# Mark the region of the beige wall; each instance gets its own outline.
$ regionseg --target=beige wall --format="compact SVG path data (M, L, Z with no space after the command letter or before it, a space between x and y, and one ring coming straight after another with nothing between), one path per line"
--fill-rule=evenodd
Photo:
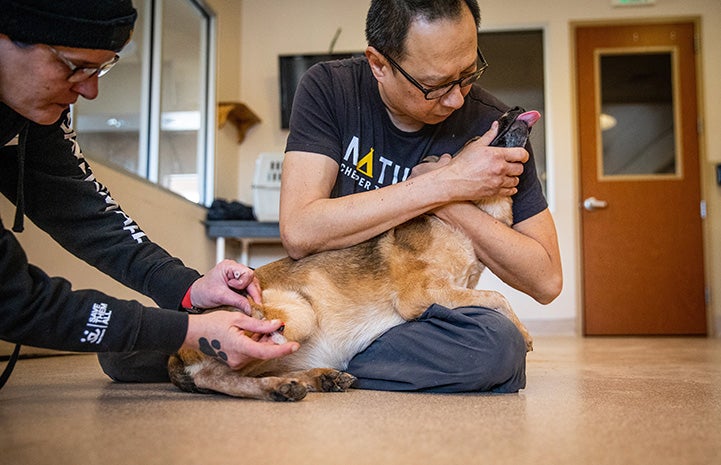
M486 282L508 294L519 314L533 328L537 325L566 332L576 330L580 303L577 168L571 31L574 23L584 21L690 17L700 17L702 50L700 75L706 131L702 139L706 160L704 164L704 190L708 206L706 237L708 277L713 296L710 313L718 328L721 318L721 190L713 182L713 163L721 163L721 106L709 102L721 102L721 87L717 85L721 70L721 51L714 45L721 43L721 3L717 0L658 0L658 6L635 8L611 8L609 0L562 0L555 2L517 0L510 9L507 2L482 2L483 29L541 28L545 30L547 61L547 97L546 120L550 204L558 226L564 264L565 286L563 293L553 304L543 307L487 277ZM277 54L325 52L337 28L342 28L335 51L362 50L365 46L363 27L368 2L355 0L208 0L208 4L218 13L219 51L218 100L242 100L261 117L262 123L251 129L242 145L236 145L234 129L227 127L219 131L216 171L217 196L251 202L251 182L255 157L260 151L283 151L287 131L280 130L277 66ZM172 194L160 191L133 177L125 176L94 162L95 173L129 214L144 228L151 238L201 272L210 268L214 261L214 243L205 237L203 224L205 210ZM41 233L30 227L20 238L27 250L31 261L50 273L69 277L75 288L94 287L120 297L144 299L71 257ZM8 225L15 210L3 197L0 201L0 214Z

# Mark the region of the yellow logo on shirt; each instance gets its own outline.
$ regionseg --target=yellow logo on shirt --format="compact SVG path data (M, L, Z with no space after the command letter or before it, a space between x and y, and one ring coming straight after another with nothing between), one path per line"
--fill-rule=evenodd
M356 169L360 172L373 179L373 158L374 150L372 147L369 152L360 160L356 166Z

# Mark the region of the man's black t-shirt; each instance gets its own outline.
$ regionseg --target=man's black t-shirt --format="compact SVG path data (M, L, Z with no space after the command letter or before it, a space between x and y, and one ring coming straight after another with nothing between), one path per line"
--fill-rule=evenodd
M285 152L296 151L316 153L330 157L338 163L340 170L331 196L338 197L390 185L405 180L414 166L426 156L457 152L467 141L486 132L492 124L509 107L475 84L466 98L464 105L439 124L425 126L417 132L402 132L392 123L380 96L376 80L365 57L361 57L317 64L303 76L296 93L290 122L290 131ZM531 156L524 169L513 204L514 222L520 222L537 214L548 207L538 179L530 144L526 147Z

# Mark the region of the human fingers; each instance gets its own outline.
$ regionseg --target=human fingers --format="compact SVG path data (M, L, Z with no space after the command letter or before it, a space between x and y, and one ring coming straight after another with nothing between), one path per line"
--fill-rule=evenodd
M278 329L282 323L278 320L264 321L254 319L238 312L218 311L199 315L189 315L187 335L182 346L198 350L207 355L223 361L232 368L236 369L241 367L255 359L268 359L290 354L298 350L300 346L297 342L288 342L276 345L271 339L262 336ZM257 341L251 336L246 335L245 330L262 335Z
M498 121L494 121L488 131L481 136L478 140L478 144L486 146L490 145L493 140L498 134L499 125Z
M277 330L285 324L282 321L277 319L269 320L262 320L245 315L241 313L235 313L235 318L232 324L244 330L260 334L269 334Z
M257 341L241 332L237 332L220 339L214 339L210 340L201 338L198 345L201 352L209 356L224 361L231 369L239 369L245 366L254 360L265 360L282 357L293 353L300 349L300 344L293 341L280 344L276 344L269 339L262 338Z
M517 163L521 164L526 162L529 158L529 154L525 148L521 147L516 147L512 148L500 148L503 152L505 160L510 163ZM521 168L522 171L522 165Z
M257 276L254 276L252 281L245 289L246 293L257 303L262 303L262 292L259 280L258 280Z
M526 153L521 153L504 155L505 157L504 174L507 176L511 176L518 177L523 173L524 169L524 155L527 155L527 151Z
M254 340L245 336L241 336L244 338L240 350L241 356L249 357L255 359L267 360L280 357L294 353L300 348L300 344L294 341L288 342L281 344L276 344L269 339L257 341ZM228 364L232 367L231 362Z
M222 267L222 272L226 279L227 284L231 287L241 290L245 289L254 282L255 276L254 271L245 265L232 260L225 260L215 266Z
M198 308L213 308L221 306L228 306L236 308L242 311L245 315L250 315L252 308L247 298L223 283L216 285L204 285L201 280L196 281L191 287L191 301L193 305Z
M246 266L231 260L223 260L191 285L191 303L198 308L211 308L223 305L228 305L242 309L246 313L250 312L250 305L246 298L236 291L244 290L257 301L261 302L261 296L259 283L253 271Z
M262 302L262 294L259 280L252 269L242 264L233 261L229 261L229 265L226 271L229 277L227 285L238 290L242 290L254 300L255 302L260 303Z
M296 351L300 348L300 344L294 341L285 342L278 344L275 339L271 337L271 333L277 332L284 323L279 320L260 320L240 314L236 314L236 327L245 331L238 331L240 338L236 341L238 345L234 353L229 354L227 362L230 367L241 366L248 362L247 358L254 359L270 359L288 355ZM246 331L251 332L250 336L246 335Z
M511 148L501 147L496 147L494 153L501 153L506 161L511 162L517 162L524 163L528 160L529 156L528 152L522 147L515 147ZM498 121L494 121L488 131L479 138L470 140L466 145L471 145L475 147L484 146L489 146L497 135L499 130L499 125Z

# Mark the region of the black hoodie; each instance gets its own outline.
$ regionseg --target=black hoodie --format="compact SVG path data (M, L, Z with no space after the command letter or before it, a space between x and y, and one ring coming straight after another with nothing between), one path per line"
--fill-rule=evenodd
M96 180L76 141L67 112L56 124L45 126L30 122L5 105L0 103L0 191L27 217L71 253L127 286L153 299L162 309L148 308L135 301L118 300L95 290L73 290L69 282L61 278L51 277L30 263L15 236L0 220L0 340L53 349L86 352L121 352L139 350L158 350L170 353L180 348L187 331L187 313L178 311L184 294L199 274L149 240L136 223L123 211L104 186ZM23 229L16 219L15 231Z

